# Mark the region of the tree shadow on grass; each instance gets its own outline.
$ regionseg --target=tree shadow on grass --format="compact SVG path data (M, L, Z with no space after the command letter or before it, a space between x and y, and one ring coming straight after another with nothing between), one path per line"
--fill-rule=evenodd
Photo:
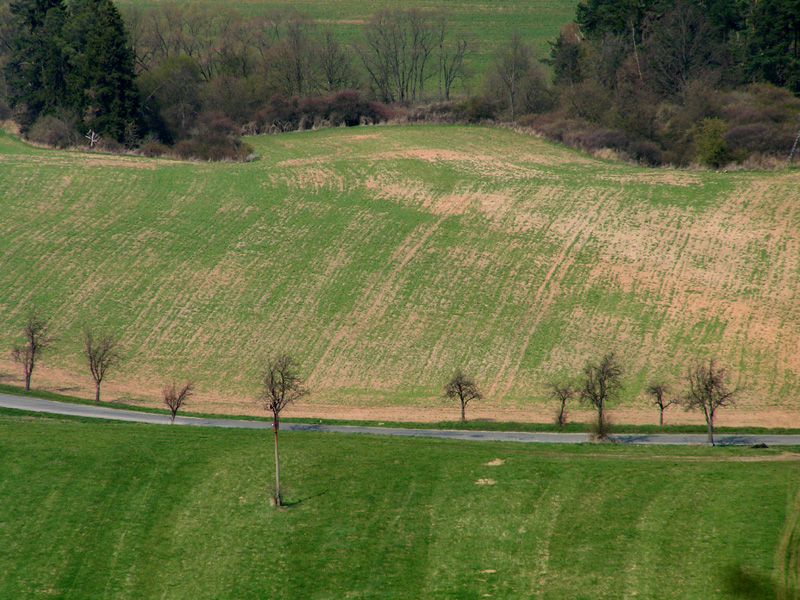
M743 600L786 600L798 597L799 589L788 589L774 579L771 575L741 564L732 564L725 569L721 577L723 591L731 598Z
M283 501L281 507L284 508L291 508L299 505L304 502L320 497L328 493L329 490L325 490L317 493L304 498L299 499L294 501Z

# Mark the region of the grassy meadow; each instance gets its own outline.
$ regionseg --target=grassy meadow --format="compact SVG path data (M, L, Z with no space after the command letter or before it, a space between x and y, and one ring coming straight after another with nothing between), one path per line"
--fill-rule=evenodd
M548 378L578 373L586 360L614 347L626 365L626 401L639 398L648 378L657 373L677 378L693 358L715 356L731 366L746 389L743 405L769 406L798 400L797 376L800 371L798 297L800 211L796 202L800 172L728 173L652 170L601 160L515 132L478 127L418 126L320 130L250 139L262 158L249 164L206 164L35 149L5 135L0 143L0 349L12 346L31 303L51 317L58 344L34 374L34 384L88 392L90 382L79 351L83 324L115 333L124 344L126 360L104 385L111 397L152 398L167 377L194 377L201 392L225 402L253 397L263 356L286 347L300 359L315 401L359 405L438 404L442 380L459 364L474 374L493 404L519 407L542 395ZM0 360L0 376L11 384L22 376L6 354Z
M281 432L283 482L289 507L271 509L265 489L273 477L270 433L101 422L35 416L4 410L0 420L0 598L232 598L545 598L774 599L796 597L800 462L795 454L737 448L683 448L523 445Z

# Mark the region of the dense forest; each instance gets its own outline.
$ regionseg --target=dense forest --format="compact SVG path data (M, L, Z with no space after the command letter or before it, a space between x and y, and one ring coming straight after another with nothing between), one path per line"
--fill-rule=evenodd
M797 134L800 111L800 0L586 0L578 5L574 21L564 25L547 56L536 56L521 29L493 49L481 48L468 32L454 29L446 11L403 10L383 11L366 19L358 40L341 40L336 30L295 11L274 11L246 18L232 9L195 3L162 5L146 10L132 8L122 15L110 0L16 0L0 8L0 119L13 119L30 140L58 147L88 144L110 150L135 150L148 156L171 152L179 156L206 159L246 159L251 151L240 139L243 134L384 121L513 122L560 141L592 151L604 151L646 164L705 164L718 167L734 162L760 164L771 157L786 160ZM491 52L493 59L485 74L472 69L478 52Z

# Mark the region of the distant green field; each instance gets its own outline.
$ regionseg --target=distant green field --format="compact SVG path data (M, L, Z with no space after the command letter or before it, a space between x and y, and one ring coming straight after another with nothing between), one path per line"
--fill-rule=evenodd
M58 598L172 599L423 598L499 598L600 599L623 598L696 599L757 598L761 600L796 597L800 462L777 451L724 448L639 448L592 445L573 447L402 439L282 432L283 473L289 507L279 511L269 507L265 490L273 475L268 433L50 419L2 410L0 424L0 597L17 599Z
M85 322L116 333L125 345L126 362L106 382L114 397L154 397L167 377L192 376L203 393L224 402L253 398L262 357L280 347L299 358L315 401L360 405L437 404L443 379L459 364L473 373L494 405L523 406L543 395L543 385L553 376L577 374L586 361L613 347L626 367L626 400L638 399L649 377L662 373L677 378L696 357L717 356L737 373L744 408L798 401L800 234L800 172L726 173L651 170L604 161L515 132L478 127L417 126L334 129L252 138L262 159L248 164L200 164L33 149L7 136L0 137L0 348L11 348L28 306L34 302L51 317L59 341L33 380L63 387L89 385L78 346ZM0 355L0 376L21 375L4 350Z

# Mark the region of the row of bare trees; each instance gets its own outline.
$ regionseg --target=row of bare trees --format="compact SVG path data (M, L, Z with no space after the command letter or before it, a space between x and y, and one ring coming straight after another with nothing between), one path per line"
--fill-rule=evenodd
M11 352L11 358L22 366L25 378L25 391L30 391L31 378L35 368L43 353L51 347L55 341L48 322L34 306L28 313L23 329L24 342L13 346ZM117 365L122 358L118 342L113 335L105 335L98 338L90 328L84 328L82 344L82 352L95 384L95 402L99 404L101 383L109 369Z
M11 350L11 359L22 366L25 378L25 391L30 392L31 380L35 368L41 359L43 353L52 347L56 339L52 332L50 324L34 306L29 311L22 331L24 341L13 346ZM101 384L109 370L119 365L123 358L119 342L111 333L99 336L88 327L83 330L82 345L82 354L95 385L95 405L100 403ZM171 412L171 421L173 422L178 411L193 393L193 382L187 381L182 387L174 382L167 384L163 389L164 402Z
M560 427L567 423L567 407L569 402L577 398L581 402L594 408L598 413L593 427L596 438L605 440L612 430L607 411L609 404L617 399L624 388L623 381L624 370L616 354L610 351L597 361L589 361L584 368L582 376L576 381L552 381L548 386L549 395L557 404L555 422ZM698 362L689 368L684 378L686 389L682 392L673 393L671 386L662 380L652 381L645 390L659 409L659 425L663 426L664 411L671 405L681 405L687 410L700 410L703 414L707 425L708 443L714 445L714 420L718 409L734 404L740 389L730 389L727 383L727 370L719 365L713 357L706 362ZM469 402L484 398L474 379L459 368L444 386L445 399L460 401L461 420L465 421L465 409Z
M705 361L699 361L689 367L684 377L685 389L681 392L674 392L669 384L661 380L651 382L645 390L659 409L659 425L663 426L664 411L671 405L681 405L686 410L698 410L703 413L707 427L708 443L714 445L714 421L717 410L735 403L735 398L741 390L729 387L727 383L727 370L719 365L714 358ZM550 396L559 403L555 422L562 427L566 422L566 402L577 396L579 400L588 403L597 410L597 419L594 426L596 436L602 440L610 434L610 425L606 411L609 401L615 400L623 389L623 368L614 352L608 352L599 361L587 363L583 375L578 384L555 381L550 384Z
M448 100L454 82L466 74L465 56L476 46L468 36L453 31L447 12L415 9L382 11L372 16L364 26L360 41L351 45L343 43L330 26L319 24L305 14L289 9L246 18L233 9L221 10L217 7L201 3L168 4L146 9L132 7L124 14L139 73L151 73L144 80L154 79L169 88L176 84L160 77L159 70L172 70L183 60L200 83L208 83L217 78L246 80L288 97L328 93L362 86L358 73L361 66L366 81L384 102L411 101L421 98L428 82L435 80L439 97Z

